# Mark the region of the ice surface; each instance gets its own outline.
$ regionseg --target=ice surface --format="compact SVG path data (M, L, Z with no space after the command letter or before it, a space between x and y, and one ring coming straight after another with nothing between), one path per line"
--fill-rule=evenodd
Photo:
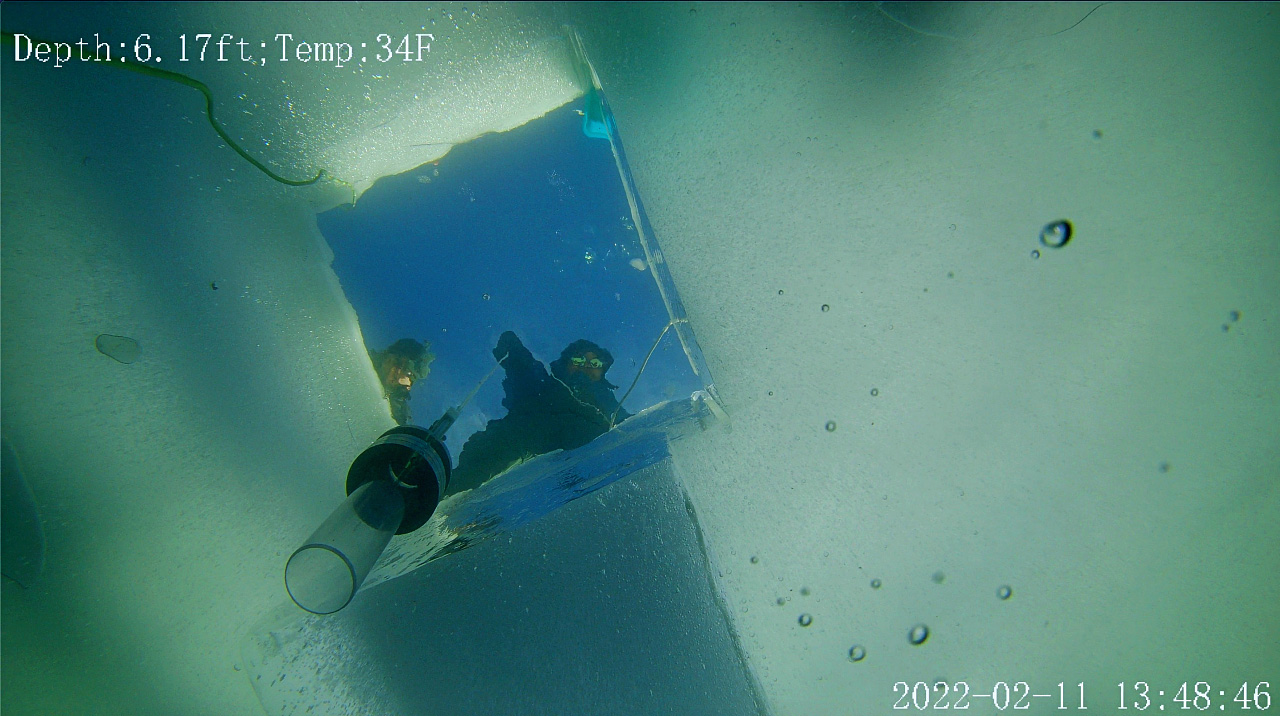
M735 428L726 437L681 443L672 450L711 542L720 553L740 633L777 712L791 715L891 711L894 681L966 680L985 692L995 680L1027 680L1038 690L1085 680L1094 705L1112 703L1115 683L1139 672L1168 683L1194 671L1229 680L1277 662L1279 552L1278 436L1276 325L1248 318L1278 308L1277 192L1280 29L1262 7L1103 5L1078 27L1045 39L1057 25L1035 21L1017 33L1018 5L957 3L961 31L982 41L960 43L919 34L886 18L873 6L714 5L612 8L579 23L623 131L638 186ZM1077 235L1060 251L1038 246L1039 228L1062 217L1073 221ZM906 632L921 621L931 629L926 645L910 646ZM970 24L968 12L998 15L995 28ZM854 643L866 647L865 660L848 661ZM1004 583L1014 591L1007 603L994 596Z
M378 77L287 67L192 67L216 91L230 126L284 172L339 166L357 187L394 164L378 137L411 127L415 144L449 143L504 123L498 93L525 95L519 73L491 75L469 58L494 56L508 69L571 21L580 27L615 111L646 206L735 428L676 444L671 462L723 567L723 585L743 651L777 714L834 714L888 710L895 680L1018 681L1049 691L1060 681L1088 683L1092 708L1111 702L1117 680L1251 682L1277 659L1280 519L1276 314L1280 32L1270 5L1103 5L1073 30L1036 20L1030 34L958 21L920 34L867 5L645 4L491 7L438 33L457 70ZM389 425L352 316L335 292L311 218L354 193L348 188L285 191L212 141L197 92L99 68L19 66L3 59L3 108L3 419L45 520L49 564L32 590L3 585L5 713L260 713L235 647L249 620L279 603L284 557L327 513L350 457ZM189 5L146 19L149 32L416 31L458 8L352 5ZM41 34L134 33L150 5L82 6L30 29ZM514 609L500 537L458 554L503 588L476 593ZM146 345L146 359L126 369L93 351L92 337L113 330ZM1076 226L1071 244L1031 260L1040 226L1065 217ZM581 595L597 602L645 593L648 583L620 593L605 574ZM519 644L534 644L569 615L516 626ZM419 574L463 565L445 560L369 591L393 596ZM389 633L372 628L340 643L364 654ZM529 117L566 95L529 86ZM492 110L440 132L434 122L473 106ZM4 29L14 31L25 9L5 3ZM380 686L357 678L333 685L343 694ZM910 646L907 629L928 623L928 643ZM442 78L430 94L412 91L424 75Z
M528 8L497 6L464 10L457 6L399 6L395 3L343 4L319 12L311 5L219 7L215 4L169 4L149 8L87 4L72 12L19 7L7 13L5 29L49 40L112 40L115 63L122 39L127 59L147 53L134 47L145 44L161 69L183 73L209 86L215 98L215 115L232 137L243 139L245 149L285 177L312 178L319 169L342 185L333 200L352 200L382 176L399 173L444 155L451 146L487 133L514 128L577 97L582 90L559 25ZM356 61L300 61L297 47L302 43L352 43ZM183 122L203 122L203 98L192 88L173 93ZM165 81L150 78L137 86L151 92ZM408 55L395 52L406 37L412 50ZM85 63L74 62L58 69L62 75ZM93 75L100 81L114 82L109 73ZM428 47L418 50L419 34ZM254 171L240 164L238 172ZM89 63L99 73L106 68Z
M38 508L24 477L16 454L7 441L0 441L0 480L2 484L0 495L0 525L3 529L3 536L0 540L0 563L3 567L3 575L25 588L32 586L41 573L44 563L44 536Z
M288 618L277 613L257 626L245 643L245 664L269 714L303 713L312 708L331 714L393 713L408 716L440 714L671 714L740 716L767 713L760 692L744 668L725 605L717 600L697 527L685 495L667 460L660 461L543 517L393 581L364 591L350 607L332 618Z
M149 33L166 60L214 89L216 114L247 149L282 174L302 177L322 167L349 184L293 189L271 181L222 144L204 118L204 97L189 87L94 64L53 66L3 58L2 351L5 434L20 455L47 530L46 570L30 590L3 585L5 713L260 713L259 701L236 664L238 634L281 598L284 558L329 511L351 458L390 424L356 323L329 270L330 256L315 228L315 210L350 200L365 178L406 169L447 143L516 125L563 103L578 92L575 76L532 44L557 38L559 25L532 24L502 9L436 31L441 73L403 65L368 69L174 61L179 34L210 32L269 38L279 31L356 38L444 24L446 11L400 6L225 6L186 4L143 6L4 6L3 29L68 40L100 34L114 44ZM93 339L103 333L128 336L147 348L143 359L127 368L98 354ZM399 132L390 144L377 133Z

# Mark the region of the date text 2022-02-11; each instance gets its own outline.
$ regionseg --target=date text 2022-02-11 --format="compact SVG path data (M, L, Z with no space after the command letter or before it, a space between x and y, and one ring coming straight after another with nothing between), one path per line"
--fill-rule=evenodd
M988 700L997 711L1028 709L1036 700L1051 700L1057 710L1087 710L1085 682L1078 682L1074 686L1062 681L1044 693L1038 693L1026 682L995 682L988 691L979 691L967 682L938 680L932 683L899 681L894 684L894 710L966 710L974 703ZM1145 681L1119 682L1112 706L1117 710L1155 711L1176 710L1217 711L1224 712L1230 709L1245 711L1268 711L1271 705L1269 681L1244 682L1237 688L1215 688L1208 682L1182 682L1167 689L1157 688Z

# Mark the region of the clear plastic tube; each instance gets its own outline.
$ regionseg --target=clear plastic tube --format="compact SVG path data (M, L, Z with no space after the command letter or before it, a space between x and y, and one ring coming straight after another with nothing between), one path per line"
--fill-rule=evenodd
M329 614L339 611L349 603L398 528L404 515L405 503L399 489L389 480L373 480L362 485L345 500L289 559L285 572L285 585L291 597L299 607L316 614Z

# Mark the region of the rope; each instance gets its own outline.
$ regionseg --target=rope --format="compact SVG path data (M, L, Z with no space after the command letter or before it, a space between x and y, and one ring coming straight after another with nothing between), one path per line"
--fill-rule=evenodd
M127 61L120 62L94 62L156 78L172 81L197 90L203 94L206 100L205 112L210 125L221 139L238 154L273 180L288 186L306 186L314 184L327 175L323 168L313 178L305 180L291 180L277 174L249 154L232 139L214 117L214 99L211 91L204 83L182 74L140 63ZM8 46L16 45L15 33L7 32L0 33L0 44ZM32 36L31 41L36 43L55 44Z
M609 420L610 428L612 428L616 420L617 415L621 410L622 404L635 388L649 361L665 334L678 322L686 322L682 319L673 319L664 328L656 340L648 353L631 385L623 396L618 402L618 406Z

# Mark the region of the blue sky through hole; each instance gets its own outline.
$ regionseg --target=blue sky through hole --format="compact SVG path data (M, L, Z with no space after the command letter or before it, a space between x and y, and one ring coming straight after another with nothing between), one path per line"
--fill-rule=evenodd
M402 337L429 341L435 357L429 377L414 386L411 404L413 423L426 425L463 398L496 364L491 351L503 331L513 330L540 361L549 365L571 341L586 337L610 351L616 361L605 377L617 386L620 399L669 319L640 245L608 142L584 136L578 103L572 103L513 131L488 135L457 147L436 163L381 180L356 203L320 214L317 224L336 255L332 266L358 317L367 348L380 351ZM700 387L673 333L667 333L625 407L632 413L661 401L686 396ZM449 434L455 453L468 435L503 413L500 370L483 388Z

